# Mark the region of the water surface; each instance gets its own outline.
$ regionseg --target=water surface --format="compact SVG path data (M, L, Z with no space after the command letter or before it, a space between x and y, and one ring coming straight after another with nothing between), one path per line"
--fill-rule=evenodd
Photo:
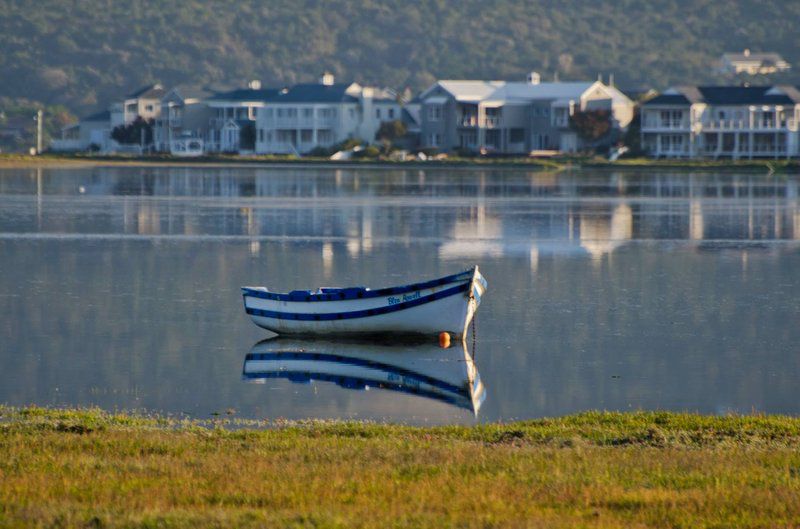
M490 284L477 319L477 338L467 344L485 391L477 420L522 419L594 409L669 409L712 413L743 412L800 413L800 213L796 176L588 172L554 174L513 170L438 169L434 170L100 167L60 169L6 169L0 171L0 402L13 405L96 405L108 409L146 409L205 418L214 412L250 418L362 418L419 423L473 422L473 411L413 389L428 368L393 371L408 379L403 391L360 384L356 378L263 377L257 385L243 375L246 358L268 334L251 323L242 308L239 286L264 284L275 290L358 285L380 287L444 275L478 263ZM432 348L430 362L444 362ZM378 343L374 355L388 354ZM337 357L349 358L338 346Z

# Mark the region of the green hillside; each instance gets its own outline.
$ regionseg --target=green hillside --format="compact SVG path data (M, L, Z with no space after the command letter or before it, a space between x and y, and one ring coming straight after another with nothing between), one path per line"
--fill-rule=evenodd
M80 113L105 105L113 98L151 81L207 85L236 84L258 77L269 86L310 80L325 68L343 78L418 91L437 78L489 78L522 79L527 71L538 70L549 80L557 70L562 80L613 74L619 86L642 85L662 88L672 83L722 81L712 68L722 52L744 49L780 52L794 67L794 73L779 80L798 80L800 53L797 48L800 2L780 0L680 0L599 2L587 0L531 0L423 0L412 2L393 0L271 0L241 0L235 3L188 0L182 2L89 0L0 0L0 95L64 105Z

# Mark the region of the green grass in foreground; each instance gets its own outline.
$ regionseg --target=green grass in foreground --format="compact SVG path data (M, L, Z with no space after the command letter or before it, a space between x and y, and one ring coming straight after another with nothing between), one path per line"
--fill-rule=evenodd
M780 416L737 416L715 417L668 413L588 413L560 418L481 426L424 428L345 422L284 423L271 425L239 423L240 430L167 418L107 414L98 410L0 409L0 527L641 527L797 527L800 520L800 419Z

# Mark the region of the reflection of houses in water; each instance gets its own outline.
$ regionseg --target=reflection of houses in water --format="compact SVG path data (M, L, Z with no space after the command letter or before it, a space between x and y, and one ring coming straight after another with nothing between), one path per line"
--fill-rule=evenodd
M485 398L485 390L474 362L464 342L443 350L434 344L376 343L372 341L311 341L276 338L263 341L255 345L244 360L243 380L262 383L271 379L284 379L296 383L306 384L319 381L333 383L346 390L366 390L371 388L409 394L446 403L473 412L476 416Z
M579 213L579 236L580 244L594 259L598 259L604 255L609 254L627 241L631 239L633 234L633 215L631 207L626 204L619 204L613 209L610 219L605 215Z
M483 170L458 174L442 171L391 170L376 176L361 171L342 169L296 168L277 174L274 169L240 167L199 170L191 168L109 168L51 176L49 171L22 173L20 178L37 197L37 220L44 229L51 215L50 196L81 196L81 204L101 196L117 195L123 205L110 219L103 215L104 229L130 234L211 235L247 235L256 246L263 237L318 238L337 244L352 258L372 252L374 244L379 240L449 239L438 249L442 258L516 254L530 256L533 267L546 254L583 251L595 256L614 251L625 239L672 240L800 240L800 215L797 179L756 175L652 175L647 177L610 173L574 175L515 171L496 172ZM21 184L12 177L0 181L0 191L20 189Z
M489 256L493 257L502 256L505 252L503 241L503 228L501 220L487 214L485 205L480 205L470 210L469 219L456 220L452 232L453 240L442 244L439 250L439 256L444 259L470 258L480 256Z

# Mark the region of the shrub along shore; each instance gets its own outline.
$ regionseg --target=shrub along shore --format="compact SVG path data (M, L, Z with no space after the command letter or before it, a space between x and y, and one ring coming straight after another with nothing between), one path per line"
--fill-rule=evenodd
M469 426L420 427L352 422L269 423L225 420L201 422L158 416L106 413L96 409L66 410L0 407L0 527L625 527L796 527L800 520L800 418L780 416L707 416L673 413L588 413L552 419Z
M302 165L346 168L353 167L380 167L404 169L421 169L442 167L481 168L514 168L530 170L556 171L571 169L607 169L643 172L650 171L722 172L781 173L800 174L800 160L700 160L629 158L612 162L602 157L566 156L548 158L512 157L463 157L453 156L438 160L416 161L397 161L380 158L361 158L344 161L335 161L322 157L282 155L261 155L253 156L217 155L194 158L184 158L162 155L133 156L129 155L66 154L47 153L37 156L18 154L0 154L0 168L50 167L84 165L99 166L238 166L263 166Z

